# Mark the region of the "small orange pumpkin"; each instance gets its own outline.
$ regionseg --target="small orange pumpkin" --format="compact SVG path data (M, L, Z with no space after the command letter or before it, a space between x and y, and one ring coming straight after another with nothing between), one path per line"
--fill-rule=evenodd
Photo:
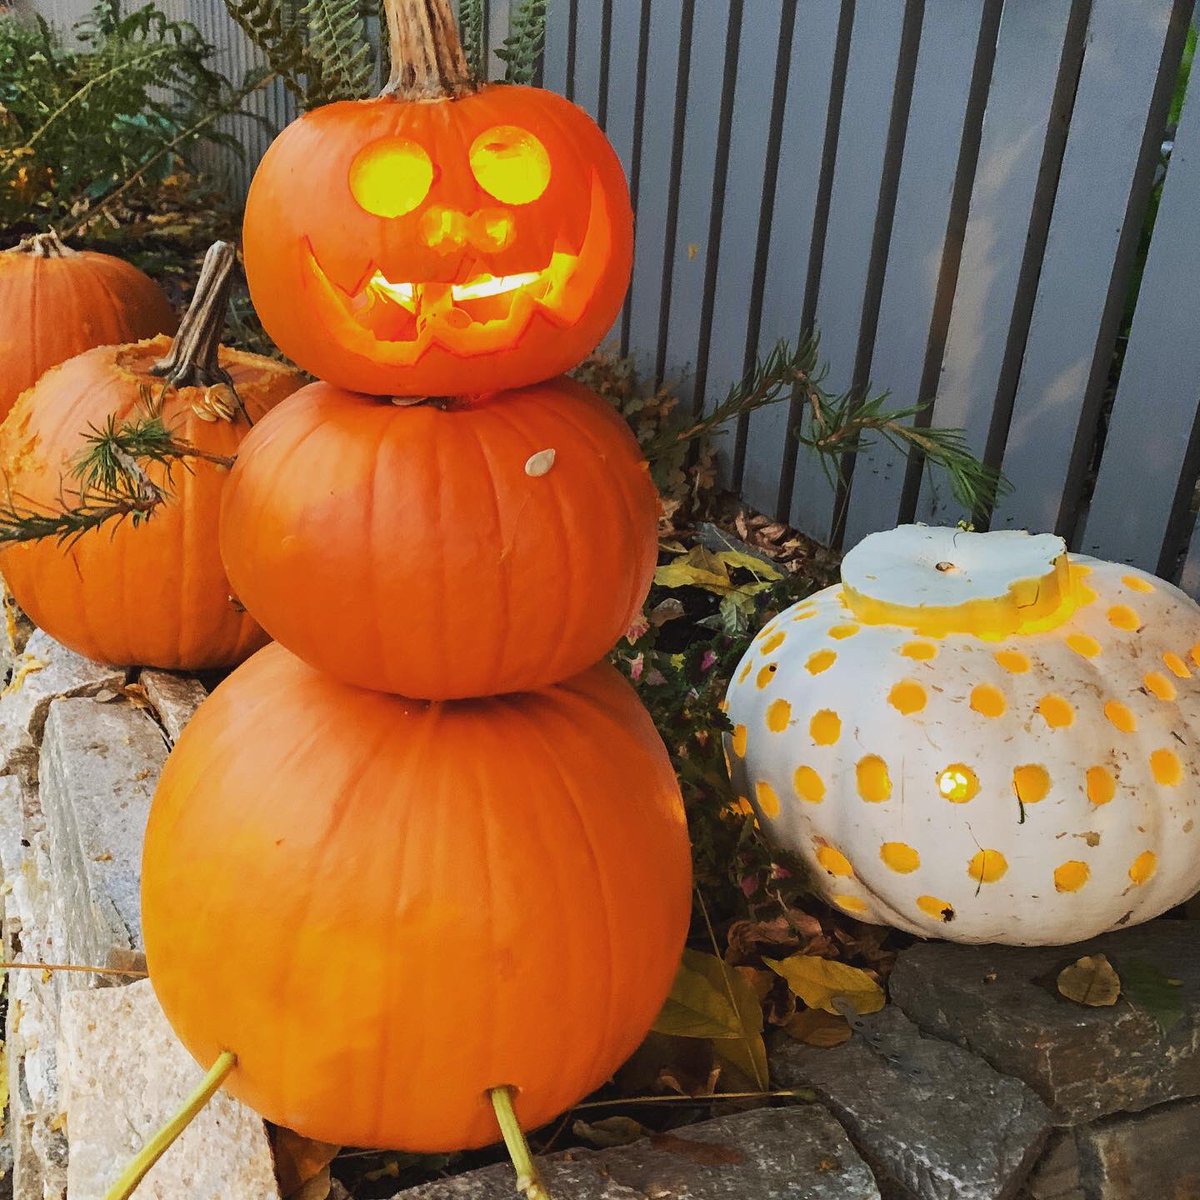
M146 833L142 879L144 935L151 982L183 1045L206 1067L225 1050L238 1055L227 1089L269 1119L327 1143L426 1151L476 1147L498 1139L487 1089L514 1085L518 1118L527 1129L553 1118L606 1080L644 1037L671 987L690 918L691 865L682 801L665 749L634 691L605 663L551 689L507 697L432 704L340 685L273 644L257 654L217 688L182 734L161 776Z
M417 0L403 17L391 6L394 78L380 98L333 104L308 113L284 130L262 159L248 196L244 230L245 263L254 305L268 333L284 352L312 374L339 386L379 395L447 395L513 388L551 377L581 362L610 328L624 299L632 264L632 210L621 164L601 131L582 109L547 90L511 85L478 86L471 81L446 0Z
M53 232L28 238L13 249L0 254L0 418L7 414L20 394L35 383L50 368L96 346L124 343L175 331L175 315L159 286L131 264L109 255L68 249Z
M171 494L143 525L129 520L93 529L67 542L49 539L11 543L0 548L0 569L18 603L38 626L82 655L102 662L194 670L235 665L267 639L260 629L232 598L218 552L217 531L220 497L228 472L205 461L173 468L147 467L146 476ZM222 243L222 253L210 261L174 347L167 337L93 349L50 371L21 398L0 428L0 471L9 505L19 512L54 512L81 499L72 468L90 430L137 416L146 394L161 395L161 418L174 437L212 456L232 457L248 429L247 419L230 401L228 379L251 420L259 417L302 384L302 376L271 359L217 347L234 247ZM156 367L173 351L167 371L183 382L174 384Z
M271 635L313 665L349 683L410 696L444 699L536 688L566 678L603 656L630 625L649 589L657 554L657 495L635 438L610 405L578 383L561 377L520 391L404 407L318 383L308 386L259 424L246 440L228 482L221 520L221 553L236 594Z

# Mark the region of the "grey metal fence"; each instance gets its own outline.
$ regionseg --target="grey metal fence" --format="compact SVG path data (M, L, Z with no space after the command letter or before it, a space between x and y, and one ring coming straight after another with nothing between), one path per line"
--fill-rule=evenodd
M992 514L991 525L1059 531L1074 548L1160 571L1200 594L1200 540L1193 506L1200 456L1200 82L1173 131L1168 118L1194 0L550 0L543 83L580 102L604 127L626 166L635 198L638 239L631 297L610 339L654 378L676 380L687 396L715 398L776 340L819 328L831 386L887 389L900 407L928 400L933 422L964 427L971 447L1004 470L1015 487ZM785 433L806 415L782 407L758 413L728 437L722 470L750 503L824 539L854 540L903 519L953 521L962 515L944 489L886 446L859 457L837 496ZM253 53L217 0L167 0L220 47L226 69L236 75L251 63ZM294 114L279 87L261 97L261 111L279 126ZM510 0L489 0L491 47L507 33ZM246 122L247 168L251 170L270 135ZM1145 246L1146 212L1158 202L1153 239ZM1140 269L1140 286L1129 326L1129 298Z

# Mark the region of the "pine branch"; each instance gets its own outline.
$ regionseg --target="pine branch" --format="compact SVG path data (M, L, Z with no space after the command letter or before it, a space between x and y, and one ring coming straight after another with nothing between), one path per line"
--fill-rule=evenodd
M483 0L460 0L459 13L460 40L472 74L479 81L486 81L487 74L484 49L484 11Z
M820 386L827 372L818 362L818 344L816 338L805 338L795 347L782 340L702 418L681 429L669 429L642 448L651 463L682 444L718 434L726 424L772 404L798 397L807 407L810 419L807 430L793 432L799 443L815 453L832 487L837 488L844 457L862 452L881 438L905 455L920 454L927 469L943 470L957 499L970 514L987 511L1010 487L1000 474L973 455L961 430L915 425L912 420L929 406L923 405L887 410L887 394L861 400L859 392L832 396Z
M496 53L497 57L506 64L505 83L532 84L536 74L537 64L544 48L546 29L546 0L522 0L512 15L509 35Z
M85 534L113 522L120 523L128 519L136 526L150 517L163 501L162 498L115 497L101 494L80 493L69 508L65 506L57 510L43 512L11 502L0 507L0 543L16 543L52 538L69 546Z
M373 58L362 14L361 0L304 0L300 14L308 32L307 53L321 64L321 95L325 100L364 98L370 91L374 72Z

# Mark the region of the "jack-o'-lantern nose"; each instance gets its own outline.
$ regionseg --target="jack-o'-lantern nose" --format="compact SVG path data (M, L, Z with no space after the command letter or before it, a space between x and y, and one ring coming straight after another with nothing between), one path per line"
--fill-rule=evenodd
M422 240L431 249L445 253L452 253L468 246L483 252L498 252L510 246L516 234L515 224L511 214L500 208L484 209L471 214L443 205L431 205L421 217L420 232Z

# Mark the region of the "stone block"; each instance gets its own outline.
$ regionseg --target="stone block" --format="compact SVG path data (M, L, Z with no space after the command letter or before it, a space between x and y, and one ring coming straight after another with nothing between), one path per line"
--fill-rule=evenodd
M54 895L63 915L66 932L66 962L101 966L135 967L130 951L141 953L140 868L144 833L155 785L167 752L162 732L147 714L123 703L101 704L89 699L59 699L50 704L41 751L41 802L47 826Z
M13 664L11 679L0 694L0 775L16 774L28 783L36 782L38 766L38 748L51 702L63 696L88 696L120 687L125 681L125 670L92 663L59 644L41 630L35 630Z
M1115 1117L1077 1130L1077 1136L1082 1187L1086 1200L1200 1200L1200 1101L1186 1101L1131 1116Z
M1074 1129L1063 1130L1059 1129L1054 1132L1041 1158L1020 1193L1020 1200L1088 1200L1081 1187L1079 1156Z
M570 1151L538 1160L549 1192L563 1200L803 1200L879 1200L875 1181L836 1120L819 1106L756 1110L729 1116L677 1130L668 1135L602 1151ZM393 1200L512 1200L515 1174L509 1165L496 1165L404 1191Z
M1087 1123L1121 1111L1134 1111L1200 1094L1200 937L1193 921L1160 920L1068 947L969 946L940 943L919 944L901 954L888 984L893 1000L923 1029L972 1050L1000 1071L1023 1080L1050 1105L1059 1124ZM1120 974L1123 962L1142 961L1181 981L1180 994L1186 1013L1168 1034L1163 1035L1153 1017L1123 996L1113 1007L1088 1008L1059 996L1053 984L1059 970L1083 955L1105 953Z
M773 1080L784 1087L811 1087L840 1120L863 1158L870 1164L886 1194L919 1200L1004 1200L1015 1196L1038 1158L1050 1132L1050 1113L1036 1095L1018 1080L999 1074L979 1059L951 1044L926 1037L894 1005L863 1019L852 1041L831 1050L790 1043L778 1047L771 1061Z
M63 1005L59 1051L62 1082L62 1105L70 1140L67 1180L70 1200L100 1200L129 1160L171 1116L204 1075L173 1034L147 980L127 986L72 992ZM137 1192L137 1200L279 1200L272 1155L264 1124L254 1113L224 1092L219 1092L145 1177Z
M139 679L172 745L177 740L181 732L208 694L202 683L194 677L148 668L141 671Z

